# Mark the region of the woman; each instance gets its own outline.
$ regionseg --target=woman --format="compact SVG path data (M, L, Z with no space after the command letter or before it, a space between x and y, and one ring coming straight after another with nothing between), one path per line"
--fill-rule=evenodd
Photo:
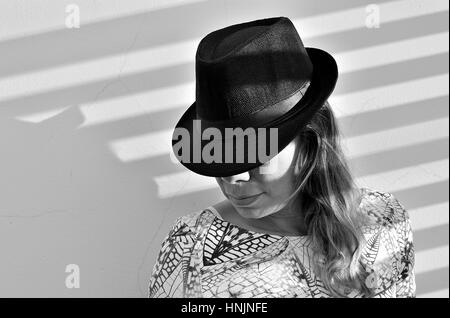
M341 150L337 123L327 99L334 89L338 74L334 59L327 53L317 48L305 48L291 20L283 17L253 21L235 25L210 33L200 42L196 56L196 101L185 113L176 126L173 139L173 151L183 165L195 173L215 177L226 199L206 209L178 218L164 241L152 274L149 289L149 297L415 297L414 252L411 227L407 211L392 194L356 186ZM229 128L234 128L233 139L225 134Z

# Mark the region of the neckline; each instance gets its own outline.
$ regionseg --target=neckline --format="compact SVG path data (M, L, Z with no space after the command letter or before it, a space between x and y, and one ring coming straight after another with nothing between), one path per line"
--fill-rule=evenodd
M213 206L209 206L206 210L207 210L214 214L217 218L230 225L234 227L253 234L263 235L267 235L272 237L283 238L285 237L291 239L305 239L309 237L308 235L283 235L266 233L252 230L245 228L230 222L222 218L222 217L218 211Z
M291 239L307 239L311 237L308 235L284 235L272 234L250 230L230 222L222 218L222 217L218 211L211 204L206 210L212 213L216 217L222 221L234 227L253 234L266 235L274 237L282 238L285 237ZM363 204L365 197L365 196L372 190L366 187L359 187L359 188L361 195L361 199L359 205L360 209Z

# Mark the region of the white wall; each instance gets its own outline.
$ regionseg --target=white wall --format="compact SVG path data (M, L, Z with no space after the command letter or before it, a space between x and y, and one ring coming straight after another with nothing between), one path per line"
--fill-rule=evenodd
M0 296L115 297L146 297L149 276L162 240L176 217L205 207L222 198L212 181L189 173L169 160L170 130L183 112L194 100L194 55L199 39L213 30L235 23L271 16L288 16L294 21L305 45L325 49L337 57L340 73L339 82L330 101L342 126L347 154L360 184L393 193L411 213L417 256L416 272L419 296L448 296L448 0L367 1L245 0L184 1L154 0L106 1L6 0L0 2L0 265ZM77 264L80 269L80 289L68 289L65 284L67 264ZM80 11L80 28L67 28L66 20L73 12L69 4L76 4ZM380 20L379 28L372 27L378 9ZM374 1L379 7L367 7Z

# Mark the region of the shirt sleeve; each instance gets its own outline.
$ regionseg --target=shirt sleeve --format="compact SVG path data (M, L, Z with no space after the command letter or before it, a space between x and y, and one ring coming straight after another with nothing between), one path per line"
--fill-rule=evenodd
M392 194L391 199L391 203L396 215L394 227L397 235L397 240L400 250L399 256L397 262L397 267L396 294L396 298L415 298L416 296L415 267L415 255L413 239L413 233L408 212L400 202Z
M149 298L170 298L179 296L182 289L182 262L184 243L184 236L187 226L182 220L182 217L178 217L171 229L162 242L160 250L152 271L149 286Z

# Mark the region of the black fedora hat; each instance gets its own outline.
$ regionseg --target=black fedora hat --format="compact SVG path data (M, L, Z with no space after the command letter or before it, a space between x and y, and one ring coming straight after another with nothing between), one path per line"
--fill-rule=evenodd
M305 47L293 23L287 17L274 17L233 25L208 34L199 43L196 54L196 100L187 110L176 125L172 139L173 152L177 158L185 167L194 172L205 176L222 177L238 174L260 166L272 158L289 144L327 100L336 85L338 74L336 62L330 54L320 49ZM226 135L229 129L234 130L235 134ZM261 151L265 156L254 156ZM276 149L268 149L274 146L275 141Z

